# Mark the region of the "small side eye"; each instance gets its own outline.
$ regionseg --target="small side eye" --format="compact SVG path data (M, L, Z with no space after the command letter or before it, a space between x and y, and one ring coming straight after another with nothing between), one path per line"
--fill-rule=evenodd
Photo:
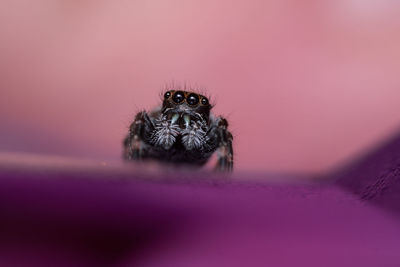
M209 103L208 99L206 97L202 97L201 102L202 105L208 105Z
M177 91L173 96L173 98L172 98L174 102L178 104L182 102L183 101L185 97L183 92L181 91Z
M193 105L193 106L198 104L199 102L199 96L196 94L192 93L188 95L186 99L186 101L189 105Z
M164 99L168 99L171 95L171 92L169 91L167 91L164 95Z

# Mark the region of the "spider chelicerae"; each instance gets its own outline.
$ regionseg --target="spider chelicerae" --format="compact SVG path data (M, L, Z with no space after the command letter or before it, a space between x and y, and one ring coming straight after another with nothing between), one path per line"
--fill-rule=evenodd
M214 152L217 152L217 162L216 169L223 171L232 171L233 167L233 162L232 135L228 130L228 123L226 119L220 116L216 117L211 112L212 106L207 97L192 91L180 90L169 90L164 93L162 104L158 107L150 112L142 111L137 114L129 129L129 132L123 143L124 147L124 158L128 160L138 160L152 159L175 164L183 164L201 166L205 164Z

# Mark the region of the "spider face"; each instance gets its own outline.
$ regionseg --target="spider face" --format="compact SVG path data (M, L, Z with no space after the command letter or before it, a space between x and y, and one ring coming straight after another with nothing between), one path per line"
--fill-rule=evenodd
M211 114L212 106L206 97L197 93L191 91L177 90L170 90L164 93L161 107L158 107L150 112L143 111L138 113L135 119L132 123L128 134L124 141L124 157L129 160L135 160L154 159L175 164L188 164L200 166L205 164L214 152L217 151L217 169L231 171L233 166L232 134L228 130L228 121L222 117L216 117Z
M173 123L177 122L182 129L191 124L191 122L202 122L206 124L208 123L210 114L211 106L208 99L204 96L193 92L188 91L174 90L170 90L165 93L162 108L162 114L166 116L167 119L172 121Z

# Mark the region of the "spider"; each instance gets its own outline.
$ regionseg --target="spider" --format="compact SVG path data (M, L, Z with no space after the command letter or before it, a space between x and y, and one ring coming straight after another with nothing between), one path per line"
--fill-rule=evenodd
M152 159L177 165L185 164L195 166L203 166L209 159L214 152L217 151L217 162L216 169L222 171L232 171L233 167L233 162L232 135L228 130L228 121L222 117L215 117L211 112L212 106L206 97L192 91L178 90L167 90L163 96L163 100L161 105L148 113L144 111L139 112L130 126L128 134L123 143L124 148L123 155L126 160L134 160L139 161L148 159Z

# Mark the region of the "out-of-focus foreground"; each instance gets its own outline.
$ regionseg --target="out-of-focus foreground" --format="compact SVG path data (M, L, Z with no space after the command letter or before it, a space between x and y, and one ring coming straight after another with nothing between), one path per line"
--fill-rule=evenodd
M9 266L104 266L210 266L275 266L279 267L300 266L354 267L399 266L400 258L398 251L400 244L399 165L400 137L356 163L327 177L325 183L305 177L293 177L245 172L238 172L231 176L198 172L180 172L171 168L158 172L156 168L144 169L133 164L122 166L110 166L104 163L75 161L64 158L50 158L0 154L0 199L1 207L0 234L0 265Z

